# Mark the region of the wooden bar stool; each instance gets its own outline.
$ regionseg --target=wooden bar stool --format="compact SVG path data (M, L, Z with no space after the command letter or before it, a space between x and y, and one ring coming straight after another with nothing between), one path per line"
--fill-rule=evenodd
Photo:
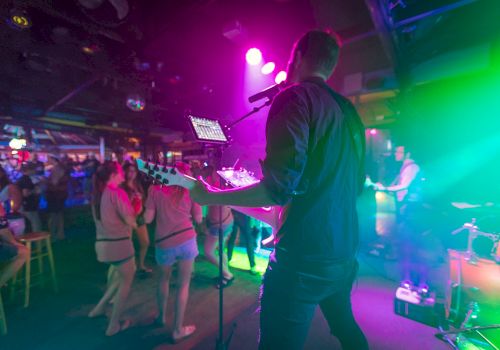
M6 318L3 305L1 291L0 292L0 335L6 335L7 333L7 325Z
M14 296L15 288L19 283L24 282L24 308L29 306L30 291L32 284L32 279L39 276L41 284L45 284L44 277L44 263L43 258L47 257L49 262L50 274L52 281L54 292L58 292L58 285L55 272L55 267L52 250L50 236L49 232L34 232L16 237L19 241L26 245L31 252L31 257L27 261L24 268L24 280L18 280L17 275L15 276L12 284L11 285L11 295ZM31 260L37 260L38 264L38 273L34 275L31 274Z

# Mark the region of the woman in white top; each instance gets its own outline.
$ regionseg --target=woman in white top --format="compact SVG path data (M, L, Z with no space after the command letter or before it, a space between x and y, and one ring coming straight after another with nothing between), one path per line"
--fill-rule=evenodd
M118 186L125 180L122 168L118 163L109 161L99 166L94 176L94 192L92 200L92 211L96 227L96 253L99 261L109 264L107 289L99 302L89 314L91 318L104 315L107 304L113 299L114 302L110 320L105 334L109 336L114 335L130 326L130 320L119 322L132 284L136 269L134 255L135 253L131 238L133 229L137 229L136 216L126 192Z

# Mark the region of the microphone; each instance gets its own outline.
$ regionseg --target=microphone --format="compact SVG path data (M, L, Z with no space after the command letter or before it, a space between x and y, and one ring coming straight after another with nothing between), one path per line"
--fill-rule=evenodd
M255 102L264 98L268 98L271 99L280 92L281 89L285 87L285 82L281 82L280 84L276 84L265 89L249 97L248 100L251 103Z

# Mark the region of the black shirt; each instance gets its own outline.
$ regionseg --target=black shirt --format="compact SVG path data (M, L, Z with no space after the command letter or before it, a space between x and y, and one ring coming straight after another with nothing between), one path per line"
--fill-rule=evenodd
M320 78L310 78L303 82L291 86L276 96L269 113L266 129L266 158L262 165L264 178L262 180L276 202L282 205L289 204L286 219L278 234L280 238L272 260L288 265L303 266L310 264L314 266L324 266L329 263L335 264L353 259L358 245L358 221L356 209L356 198L362 189L365 177L364 170L365 144L364 127L354 107L348 100L337 94Z
M23 196L23 201L22 205L24 211L37 211L39 204L39 196L34 191L35 187L29 175L24 175L18 180L17 184L21 191L21 192L25 189L32 191L29 196Z

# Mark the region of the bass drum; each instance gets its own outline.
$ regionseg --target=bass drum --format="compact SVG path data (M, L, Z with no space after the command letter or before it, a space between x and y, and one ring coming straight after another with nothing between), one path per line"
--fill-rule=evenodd
M449 286L447 296L447 314L451 321L459 324L463 321L468 305L472 302L476 302L479 307L479 313L476 321L476 325L490 325L500 323L500 264L491 259L478 258L470 259L466 252L452 250L448 250L449 266ZM487 335L490 340L495 340L495 343L500 344L500 330L490 330Z

